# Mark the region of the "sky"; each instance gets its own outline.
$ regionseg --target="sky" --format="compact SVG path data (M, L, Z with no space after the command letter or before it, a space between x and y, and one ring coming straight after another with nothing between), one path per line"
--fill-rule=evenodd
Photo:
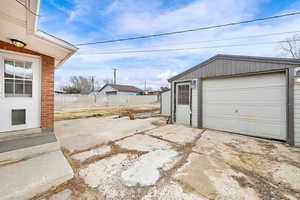
M70 76L94 76L99 83L103 85L103 80L111 80L113 76L113 68L117 68L117 83L134 85L143 89L146 80L147 86L155 89L169 85L167 79L196 65L217 54L226 54L283 57L287 56L281 49L280 43L256 45L225 47L229 45L262 43L266 42L281 41L291 37L296 34L300 35L300 16L294 16L254 23L221 28L153 38L95 45L81 46L77 53L55 71L55 89L67 84ZM298 11L300 10L300 0L294 0L170 0L41 0L39 29L74 44L108 40L182 30L246 20ZM117 53L120 51L135 50L182 48L192 48L200 49L165 52L129 53ZM289 33L265 37L228 40L225 39L273 33L291 32L298 31L298 33ZM104 52L116 52L112 54L100 54Z

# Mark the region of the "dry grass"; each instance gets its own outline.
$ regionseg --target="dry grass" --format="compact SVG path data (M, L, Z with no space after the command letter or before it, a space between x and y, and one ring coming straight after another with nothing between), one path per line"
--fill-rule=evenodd
M145 104L141 105L135 105L117 106L95 107L85 108L65 109L55 110L55 121L66 120L83 118L96 117L101 117L105 116L118 115L125 116L130 114L134 114L148 112L155 112L160 110L159 105L160 104Z

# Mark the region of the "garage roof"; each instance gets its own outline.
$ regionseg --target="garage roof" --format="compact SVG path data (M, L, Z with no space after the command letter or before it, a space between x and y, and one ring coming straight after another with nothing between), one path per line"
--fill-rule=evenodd
M207 65L212 62L219 59L231 60L242 61L249 61L256 62L273 63L279 64L296 65L300 65L300 59L286 58L266 57L249 56L233 55L218 54L203 62L179 74L168 79L169 82L173 81L182 77L202 67Z

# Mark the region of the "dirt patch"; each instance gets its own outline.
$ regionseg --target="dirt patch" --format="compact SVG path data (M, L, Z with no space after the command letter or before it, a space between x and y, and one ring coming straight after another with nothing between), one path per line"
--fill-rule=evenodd
M287 194L291 194L298 198L300 198L300 191L292 189L289 185L279 182L274 181L272 178L263 176L253 171L242 168L243 167L235 166L231 165L231 168L236 171L245 174L250 181L243 177L232 176L240 185L242 187L248 187L254 189L257 193L261 199L266 200L280 199L281 200L287 200L290 199L286 197Z
M81 118L98 117L110 116L114 115L127 116L130 114L134 114L150 112L156 112L160 110L159 104L148 104L144 105L135 105L117 106L95 107L88 108L66 109L61 109L55 110L54 114L55 118L55 121L66 120L77 119Z
M122 148L118 145L113 142L112 142L108 144L111 148L111 151L108 153L103 155L97 156L93 156L89 158L80 164L83 166L86 166L99 160L105 159L106 158L111 157L115 155L124 153L129 154L135 154L139 156L145 154L149 152L145 151L142 151L127 149Z
M164 121L158 120L160 121L155 121L151 123L153 125L158 127L163 126L167 124L166 121Z

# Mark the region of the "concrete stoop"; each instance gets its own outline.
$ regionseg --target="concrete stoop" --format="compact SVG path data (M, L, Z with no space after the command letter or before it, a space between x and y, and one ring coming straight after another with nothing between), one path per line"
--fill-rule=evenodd
M38 145L25 148L22 148L11 151L0 153L0 167L3 165L8 165L6 164L17 162L23 160L29 159L37 156L46 153L59 150L60 149L60 145L58 141L54 142Z
M13 163L8 164L0 166L0 200L23 200L28 199L51 188L52 187L60 184L72 178L74 174L72 169L64 156L61 151L56 149L55 151L43 153L30 158Z

